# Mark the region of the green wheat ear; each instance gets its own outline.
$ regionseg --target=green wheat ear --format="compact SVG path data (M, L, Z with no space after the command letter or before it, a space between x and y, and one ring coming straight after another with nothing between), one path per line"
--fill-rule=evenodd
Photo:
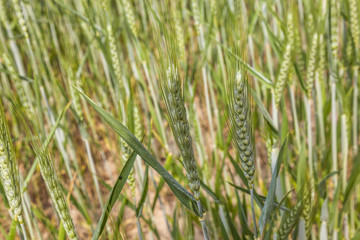
M313 36L312 43L309 55L309 62L307 72L307 76L306 74L307 80L307 95L309 99L311 97L312 89L314 84L315 74L318 57L318 35L316 32Z
M14 157L13 147L8 127L7 125L1 100L0 101L0 173L1 181L5 191L5 193L10 205L10 209L13 214L13 218L18 220L20 224L24 224L23 223L21 199L20 187L16 172L15 158Z
M183 97L182 98L181 82L180 75L176 66L171 62L166 72L166 80L162 80L162 90L164 97L167 109L169 116L171 128L183 159L183 164L185 169L187 173L187 177L189 181L189 186L193 193L196 200L198 201L200 198L200 182L195 159L192 144L192 139L190 133L188 120Z
M359 54L360 48L360 25L359 20L360 22L359 15L359 2L356 0L349 0L350 22L350 27L351 33L353 40L357 53L358 54Z
M234 82L232 85L231 90L233 95L231 101L232 106L231 111L232 129L234 138L234 142L240 156L241 164L244 171L246 177L249 183L250 188L254 188L253 187L255 169L254 162L255 153L254 142L254 138L252 129L251 114L251 110L249 92L247 79L240 69L236 74Z
M17 71L13 63L8 55L4 52L2 55L3 61L3 63L6 67L9 72L10 77L12 78L17 92L21 103L23 106L25 111L29 113L27 114L32 114L32 110L29 104L22 81L19 77L17 73Z
M22 32L25 38L28 39L29 37L28 30L26 25L26 21L25 21L21 7L20 2L19 0L13 0L14 9L17 17L18 18L18 22Z
M254 206L254 190L255 158L255 144L253 130L251 108L251 102L248 80L244 70L240 68L240 63L232 64L233 68L229 70L236 75L230 77L229 91L230 95L228 100L229 102L229 106L231 125L231 130L233 134L233 142L240 157L241 165L244 171L244 174L248 181L251 197L251 205L255 231L255 238L257 238L257 229Z
M278 106L280 102L285 85L289 75L290 71L292 56L292 52L294 47L295 41L294 29L293 24L293 18L291 13L289 13L287 19L287 42L284 53L283 54L283 59L281 63L278 77L276 82L275 85L274 93L275 97L275 102L276 106Z
M54 207L64 227L66 233L69 239L74 240L78 239L77 233L71 217L69 207L65 198L64 194L63 189L56 173L54 166L53 161L48 153L47 148L48 142L47 142L41 147L39 147L38 139L34 137L35 133L31 129L31 123L26 123L22 112L18 112L18 116L19 120L23 125L27 134L29 137L31 144L38 160L41 175L44 180L47 189Z
M122 3L126 17L127 22L130 29L133 35L136 37L138 36L138 30L135 19L135 16L132 5L130 1L131 0L122 0Z
M292 230L295 226L299 219L299 217L302 211L303 205L302 201L300 200L298 200L295 205L291 210L290 212L286 213L282 219L278 232L279 238L281 240L285 240L291 232Z

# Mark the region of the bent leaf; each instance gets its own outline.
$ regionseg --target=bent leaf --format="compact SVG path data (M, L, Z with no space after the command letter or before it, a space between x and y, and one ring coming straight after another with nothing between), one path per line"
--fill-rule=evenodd
M177 182L155 158L143 145L123 124L110 114L100 107L87 96L82 91L75 87L74 87L85 99L98 113L103 120L129 145L145 162L161 175L172 191L182 204L186 207L194 212L198 216L200 216L199 210L195 199L193 195L188 192L184 187Z

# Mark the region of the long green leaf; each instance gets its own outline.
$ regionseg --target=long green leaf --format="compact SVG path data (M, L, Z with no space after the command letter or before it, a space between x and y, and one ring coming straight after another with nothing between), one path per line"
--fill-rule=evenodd
M281 149L279 153L275 167L272 174L272 177L269 189L261 215L259 221L259 228L260 236L262 236L264 230L270 216L272 212L274 206L276 189L276 182L279 172L281 164L285 150L286 150L288 137L286 137L282 145Z
M6 195L5 191L1 182L0 180L0 195L2 196L3 202L6 208L10 208L10 206L7 198Z
M144 205L145 200L147 195L148 189L148 165L146 165L146 168L144 177L145 177L143 185L143 189L141 197L138 205L136 210L136 214L137 218L140 218L142 214L142 209Z
M252 96L259 109L263 116L269 124L271 128L274 132L274 134L278 135L278 130L273 121L269 113L266 109L259 97L253 89L251 89Z
M223 203L217 195L201 180L200 179L201 188L205 190L210 197L211 195L211 197L214 201L215 203L219 204L223 204Z
M222 47L231 55L240 61L249 71L251 73L267 87L270 88L274 85L272 81L271 81L267 78L261 73L254 68L252 67L243 60L237 55L234 53L227 47L219 42L215 40L217 43L218 44Z
M75 88L98 113L103 120L129 145L145 162L161 175L172 191L182 204L186 207L194 212L198 216L200 216L196 201L192 194L191 194L171 176L166 170L144 146L140 142L124 125L110 114L100 107L82 92L82 91L75 87Z
M122 190L125 184L133 165L137 155L134 151L124 166L119 176L118 177L116 182L105 205L96 229L92 238L92 240L97 240L101 234L105 227L108 218L110 213Z
M16 228L18 221L14 219L13 219L12 223L10 227L10 230L8 235L7 240L14 240L16 235Z
M350 175L348 183L345 191L343 205L344 205L344 209L348 207L348 205L352 192L354 191L358 181L360 181L360 173L359 175L360 169L360 153L357 157L356 162L354 162L354 164L351 175Z

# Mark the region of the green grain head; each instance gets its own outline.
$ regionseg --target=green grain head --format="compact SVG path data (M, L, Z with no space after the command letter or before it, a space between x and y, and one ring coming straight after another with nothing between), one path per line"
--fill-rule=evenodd
M161 86L167 109L172 130L174 136L181 153L183 160L183 164L185 169L187 173L187 177L189 181L190 188L193 192L197 201L200 197L200 182L193 150L192 139L190 133L188 119L181 88L181 81L180 76L177 65L171 62L170 62L167 69L166 74L166 79L161 80Z
M20 26L22 33L27 40L29 37L28 31L24 17L21 6L20 4L21 4L19 0L13 0L13 2L15 13L17 17L19 26Z
M251 113L250 92L247 76L246 76L244 71L239 66L234 66L235 69L237 69L235 76L231 76L230 88L231 96L229 102L230 107L231 129L233 133L233 141L236 148L239 154L241 162L242 167L245 175L249 183L250 188L254 188L253 187L255 168L254 161L255 163L255 148Z
M316 32L313 36L311 47L309 54L309 61L307 71L307 76L306 74L307 80L307 95L310 99L312 91L312 89L314 84L316 68L317 63L318 59L318 35Z
M355 53L359 54L360 44L360 21L359 16L360 18L359 9L359 1L355 0L349 0L350 21L350 29L353 41L357 52Z
M283 216L278 232L278 235L280 240L284 240L288 237L292 230L294 228L298 221L303 208L303 202L300 200L298 200L292 209Z
M295 40L294 35L293 18L291 13L288 14L287 23L287 43L285 47L285 50L283 54L283 59L281 63L279 72L277 80L275 84L275 90L274 88L275 94L275 102L277 106L279 105L283 92L285 85L289 75L291 63L293 49Z
M14 155L12 142L6 120L1 100L0 101L0 173L1 181L5 191L6 195L10 205L10 210L12 211L14 219L18 220L21 225L23 222L22 212L21 197L19 181L17 177L17 169Z

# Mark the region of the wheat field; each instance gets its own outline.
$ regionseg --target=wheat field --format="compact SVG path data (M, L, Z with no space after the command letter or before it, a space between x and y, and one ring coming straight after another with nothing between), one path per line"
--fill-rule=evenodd
M360 29L360 2L355 0L186 0L0 0L0 239L73 239L171 239L175 240L202 239L285 239L360 240L360 169L359 141Z

